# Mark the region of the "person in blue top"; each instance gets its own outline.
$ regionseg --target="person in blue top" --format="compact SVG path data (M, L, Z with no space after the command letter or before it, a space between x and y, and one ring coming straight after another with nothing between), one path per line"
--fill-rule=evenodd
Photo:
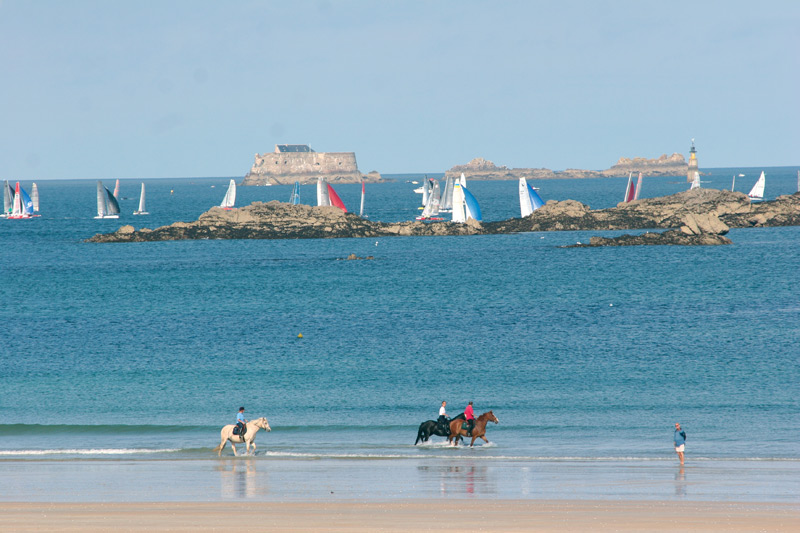
M678 456L681 465L684 465L684 453L686 437L686 433L681 429L680 422L675 424L674 440L675 450Z
M244 417L244 413L245 409L244 407L240 407L236 417L236 425L238 429L238 433L244 441L244 436L246 432L246 425L247 421Z

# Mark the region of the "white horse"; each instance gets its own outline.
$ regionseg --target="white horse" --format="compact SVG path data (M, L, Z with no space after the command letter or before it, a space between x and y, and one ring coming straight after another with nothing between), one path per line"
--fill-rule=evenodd
M221 452L229 440L235 456L237 455L234 443L245 443L247 452L249 455L251 444L254 452L256 448L254 441L257 433L259 429L263 429L269 432L271 429L265 416L257 419L249 421L246 425L246 431L244 440L241 435L234 435L233 430L236 426L235 424L225 425L221 431L221 443L212 451L217 451L219 456L221 456Z

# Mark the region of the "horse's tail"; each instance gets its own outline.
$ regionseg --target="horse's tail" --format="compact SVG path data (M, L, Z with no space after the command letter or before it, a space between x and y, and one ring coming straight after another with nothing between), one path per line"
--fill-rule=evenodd
M423 425L420 426L416 440L414 444L415 446L421 441L419 440L425 441L423 423Z
M227 441L223 439L222 443L213 449L212 452L221 452L221 451L224 447Z

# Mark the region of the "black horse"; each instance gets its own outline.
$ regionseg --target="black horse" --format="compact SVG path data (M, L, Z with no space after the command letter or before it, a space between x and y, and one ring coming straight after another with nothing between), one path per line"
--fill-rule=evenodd
M440 427L436 421L432 420L429 420L422 423L419 427L417 438L415 444L416 446L420 441L427 442L431 435L436 435L446 437L450 435L449 423L444 425L444 427ZM459 419L464 420L465 418L464 412L449 420L454 420Z

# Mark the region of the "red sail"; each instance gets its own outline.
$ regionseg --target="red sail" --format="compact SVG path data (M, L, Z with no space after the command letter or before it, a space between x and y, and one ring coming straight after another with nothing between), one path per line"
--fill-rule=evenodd
M344 204L338 195L335 191L330 184L327 184L331 205L337 207L341 209L345 212L348 212Z
M633 182L631 182L633 181L629 182L628 190L626 194L625 202L632 202L635 196L635 186Z

